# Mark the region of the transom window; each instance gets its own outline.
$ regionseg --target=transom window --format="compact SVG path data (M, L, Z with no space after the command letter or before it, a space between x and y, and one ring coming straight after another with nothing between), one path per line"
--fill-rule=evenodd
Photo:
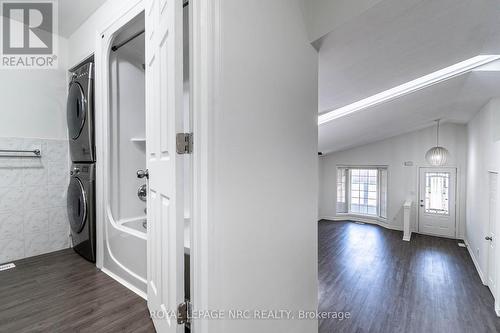
M387 168L373 167L339 167L337 170L337 213L351 213L357 215L375 216L385 218L387 214Z

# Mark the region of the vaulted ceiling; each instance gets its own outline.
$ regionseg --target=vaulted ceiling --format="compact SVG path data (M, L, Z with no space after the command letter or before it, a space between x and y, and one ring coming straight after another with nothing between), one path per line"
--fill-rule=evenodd
M500 54L500 12L498 0L373 0L370 7L365 7L314 43L319 49L319 112L323 113L349 104L480 54ZM370 108L320 126L319 131L320 151L331 152L382 139L431 125L434 119L443 118L449 121L465 123L491 98L500 96L500 72L473 72L390 102Z

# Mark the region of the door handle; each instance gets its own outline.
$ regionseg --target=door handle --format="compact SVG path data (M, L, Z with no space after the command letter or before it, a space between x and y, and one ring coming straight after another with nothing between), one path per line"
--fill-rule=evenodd
M493 238L491 236L487 236L486 235L485 240L489 241L493 241Z
M144 184L140 186L137 192L137 195L141 201L146 202L147 200L147 186L148 185Z
M149 179L149 174L148 169L144 170L138 170L137 173L137 178L142 179L144 178Z

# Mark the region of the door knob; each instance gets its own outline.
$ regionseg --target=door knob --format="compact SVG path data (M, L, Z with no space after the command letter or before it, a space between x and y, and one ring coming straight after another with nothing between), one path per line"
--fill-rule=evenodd
M139 179L143 179L144 178L149 179L149 176L148 169L144 170L138 170L137 172L137 176Z
M491 236L487 236L486 235L485 240L492 241L493 241L493 238Z
M137 192L137 194L140 200L144 202L148 201L147 200L147 186L148 185L144 184L140 186Z

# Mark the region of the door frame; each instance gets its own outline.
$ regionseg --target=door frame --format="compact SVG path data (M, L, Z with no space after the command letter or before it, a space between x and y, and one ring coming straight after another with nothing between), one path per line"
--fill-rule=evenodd
M97 31L96 40L96 50L94 58L95 64L95 76L94 80L95 86L95 131L96 153L96 244L96 265L99 269L103 270L105 224L106 222L106 200L109 196L106 179L107 171L109 167L110 150L108 144L110 103L109 88L110 81L108 74L110 70L109 62L112 43L117 32L138 15L145 10L144 0L136 0L129 3L126 9L122 10L122 13L108 24ZM139 295L144 298L144 295Z
M218 103L222 66L222 50L221 34L222 0L198 0L190 2L189 8L190 14L190 51L191 109L194 146L192 158L192 190L191 235L191 298L192 310L200 312L210 309L209 276L209 267L213 267L217 259L213 242L215 230L211 216L213 182L215 167L215 162L209 153L209 149L214 141L215 130L212 119L215 117ZM212 321L205 319L197 319L191 323L191 330L195 333L208 332L218 325L217 321Z
M494 230L494 234L497 235L498 227L498 200L499 196L498 189L498 179L499 173L494 171L488 171L488 225L487 236L489 236L491 228L495 229ZM488 244L486 273L485 280L486 284L494 296L495 300L495 304L497 304L498 294L499 294L498 287L498 273L499 269L498 265L493 267L494 273L494 282L495 288L493 291L489 282L489 276L492 269L490 265L490 257L493 256L496 260L498 257L498 251L496 243L493 252L491 250L490 244ZM491 213L490 183L490 179L491 175L496 175L497 179L496 198L495 197L497 219L493 222L493 226L492 224L490 212Z
M192 129L194 133L194 148L192 156L192 199L190 257L191 303L193 310L209 309L209 265L214 257L213 246L210 241L214 232L210 226L211 202L211 181L216 166L209 154L209 147L213 140L214 132L212 121L218 101L221 66L221 0L192 0L189 5L190 21L190 76L191 84L190 97ZM144 0L136 0L125 3L126 8L109 24L97 30L95 38L95 64L96 68L95 83L95 108L96 120L95 124L96 146L96 224L97 260L96 265L100 270L103 266L105 209L104 200L105 193L104 180L105 170L103 162L107 153L106 148L107 123L104 117L109 98L102 91L109 82L106 74L109 69L109 50L112 40L106 41L106 35L112 26L125 25L145 8ZM191 325L191 330L196 333L207 332L210 320L195 320Z
M455 186L455 224L454 222L455 228L454 237L451 239L457 239L459 232L459 223L461 215L460 212L460 188L461 190L460 181L461 174L460 172L460 168L456 166L445 166L441 167L425 166L416 166L417 178L417 200L416 204L417 210L417 223L416 228L418 233L433 236L447 238L452 238L448 237L421 232L420 223L420 206L419 208L421 197L421 181L422 181L420 177L421 169L435 168L438 169L455 169L456 173Z

